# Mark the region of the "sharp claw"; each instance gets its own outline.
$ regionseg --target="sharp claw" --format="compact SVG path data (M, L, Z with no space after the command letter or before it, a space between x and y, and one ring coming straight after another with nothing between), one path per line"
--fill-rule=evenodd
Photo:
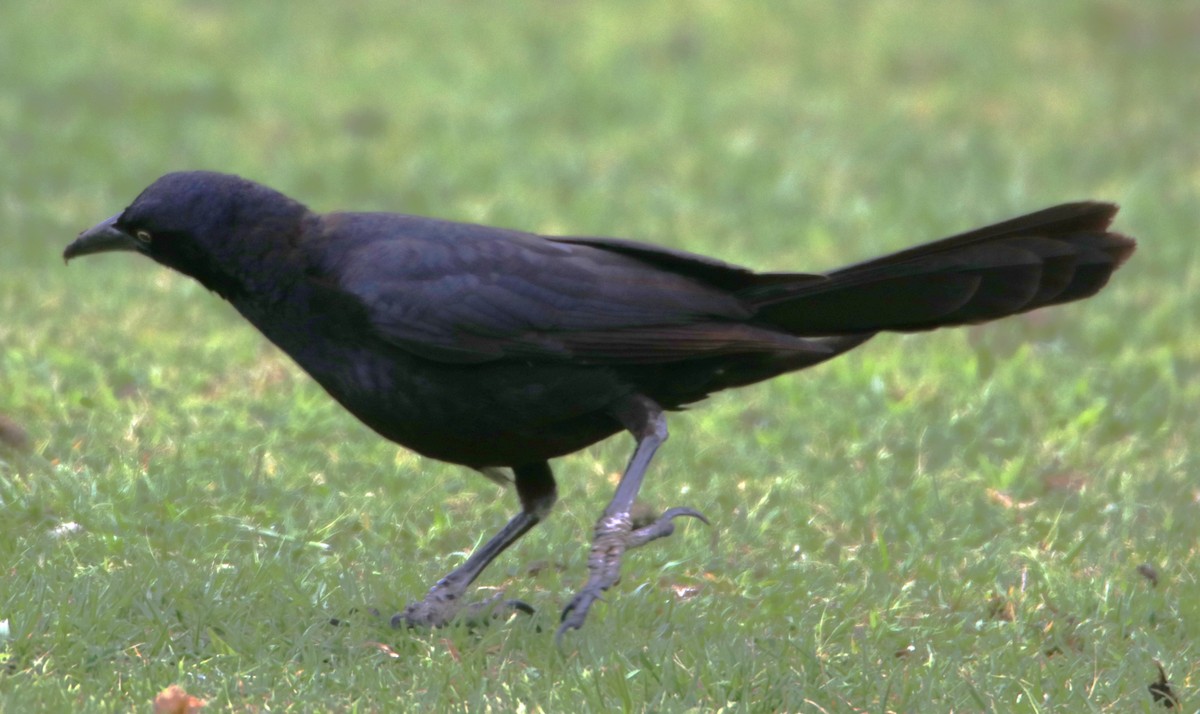
M671 535L675 530L673 519L684 516L698 519L707 525L711 525L707 519L700 512L688 507L675 507L663 512L653 523L631 530L626 539L625 543L627 550L640 547L652 541Z
M469 621L473 623L478 622L480 614L485 616L481 619L497 619L502 617L502 612L506 608L533 616L536 612L535 608L521 600L517 599L501 600L501 595L497 594L467 607L466 610L469 615Z
M561 623L555 635L556 646L562 651L562 638L568 631L581 629L586 620L592 604L597 601L604 601L602 595L585 589L575 596L564 609L560 618Z
M456 618L472 632L496 620L506 619L516 612L523 613L531 617L536 613L535 609L523 601L515 599L501 600L498 594L490 598L467 607L462 615Z
M536 615L536 609L523 601L515 599L507 600L502 604L513 609L524 613L530 616Z
M581 625L574 623L562 623L555 633L555 644L560 653L564 651L563 639L567 632L580 629Z
M564 609L561 618L561 623L556 632L555 639L556 646L561 652L563 649L563 638L566 633L572 630L580 630L583 624L590 604L581 607L582 594L572 600Z
M560 621L565 623L573 613L580 613L577 618L570 618L578 621L573 629L578 629L582 622L586 617L592 603L598 601L605 602L604 597L600 594L595 594L586 589L575 596L569 604L564 609L560 618Z
M694 509L686 507L675 507L667 510L659 517L658 521L667 520L673 520L674 518L684 516L696 518L706 525L711 525L710 521L701 513Z

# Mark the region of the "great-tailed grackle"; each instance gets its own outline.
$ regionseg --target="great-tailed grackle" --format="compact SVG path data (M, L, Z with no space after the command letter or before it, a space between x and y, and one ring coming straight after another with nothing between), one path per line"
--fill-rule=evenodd
M65 251L64 258L112 250L134 251L194 278L223 297L358 418L388 439L430 457L478 469L494 478L510 466L522 509L502 530L391 622L440 626L455 615L467 588L492 560L548 514L557 498L550 460L627 429L637 446L609 505L595 526L587 583L564 609L559 634L582 626L592 602L617 581L624 551L671 533L676 516L703 517L691 508L671 508L650 525L635 527L629 515L650 459L668 435L664 414L723 390L815 365L861 344L880 331L916 331L985 321L1093 295L1134 250L1135 241L1107 230L1117 206L1090 202L1065 204L824 274L758 273L713 259L627 240L583 237L555 237L390 213L316 213L273 189L235 176L205 172L180 172L160 177L120 213L82 233Z

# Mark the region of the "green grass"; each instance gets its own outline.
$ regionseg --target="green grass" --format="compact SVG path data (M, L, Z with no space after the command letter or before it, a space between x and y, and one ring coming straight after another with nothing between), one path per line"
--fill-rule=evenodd
M1200 8L1195 3L1063 2L885 4L405 3L91 3L56 1L6 6L0 48L0 414L27 432L28 446L0 451L0 711L147 711L154 694L173 682L229 711L1147 711L1160 660L1189 712L1200 702L1200 462L1200 325L1200 143L1197 139ZM128 255L61 265L60 250L77 231L118 210L158 174L178 168L214 168L256 177L319 208L390 209L543 231L642 238L768 269L818 270L1068 199L1091 197L1121 202L1120 229L1141 238L1141 250L1104 293L1088 302L976 329L880 339L813 371L726 395L678 416L642 493L653 506L692 505L714 519L628 557L623 582L560 654L551 638L560 608L585 578L586 539L630 447L622 437L556 463L562 499L554 517L506 554L480 582L531 602L539 614L478 630L392 631L362 612L394 612L458 562L516 509L515 498L468 471L413 457L362 428L216 298L184 279ZM1144 562L1158 570L1157 587L1136 571Z

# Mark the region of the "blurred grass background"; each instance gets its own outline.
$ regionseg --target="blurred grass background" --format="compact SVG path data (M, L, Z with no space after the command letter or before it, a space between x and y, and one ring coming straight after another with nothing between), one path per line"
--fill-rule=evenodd
M1200 486L1197 482L1200 165L1200 4L1119 2L913 3L227 3L212 1L87 4L54 0L5 6L0 48L0 711L138 711L171 682L230 711L528 710L727 711L1150 711L1160 661L1186 710L1194 710L1200 678ZM562 498L557 514L499 561L480 583L537 606L539 614L477 631L393 632L362 612L397 610L457 563L516 508L515 499L470 472L413 457L362 428L221 302L185 279L126 255L61 265L60 250L78 231L119 210L160 173L188 167L241 173L323 209L395 210L539 231L641 238L767 269L820 270L1069 199L1119 201L1118 228L1141 239L1141 250L1095 300L981 328L907 337L885 336L831 365L725 396L677 417L643 493L654 506L694 505L715 521L713 532L695 524L626 561L625 580L561 655L551 644L559 608L584 579L587 536L630 446L622 437L556 463Z

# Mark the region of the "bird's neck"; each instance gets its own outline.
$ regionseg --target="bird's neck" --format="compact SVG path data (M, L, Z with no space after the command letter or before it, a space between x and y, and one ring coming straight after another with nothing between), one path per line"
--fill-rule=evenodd
M190 261L181 269L243 311L243 306L260 306L264 308L291 300L294 286L302 282L306 271L303 251L298 248L306 225L311 215L302 204L293 203L267 215L258 215L253 224L243 224L235 234L231 235L205 260Z

